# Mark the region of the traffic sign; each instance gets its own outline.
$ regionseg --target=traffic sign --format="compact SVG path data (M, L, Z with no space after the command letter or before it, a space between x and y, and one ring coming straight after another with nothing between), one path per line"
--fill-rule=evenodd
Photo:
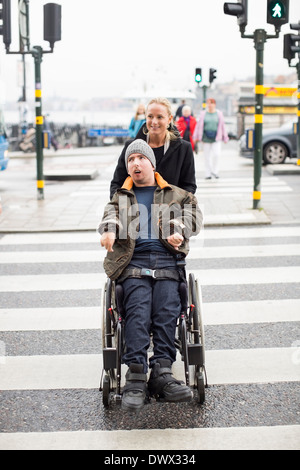
M297 91L297 88L293 87L264 87L264 96L267 98L279 98L290 97L294 96Z
M88 137L95 137L99 136L106 137L128 137L129 135L128 131L127 129L117 128L102 128L94 129L92 128L88 130Z

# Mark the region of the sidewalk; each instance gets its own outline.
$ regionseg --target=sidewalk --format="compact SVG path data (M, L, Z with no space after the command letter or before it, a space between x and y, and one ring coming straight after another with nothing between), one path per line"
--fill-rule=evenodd
M11 154L8 169L0 174L0 193L3 211L0 217L0 233L15 232L88 231L95 231L102 215L104 206L109 198L109 184L122 147L115 146L85 149L65 150L55 153L45 152L44 173L58 173L74 171L78 174L78 170L93 174L93 179L87 180L73 179L66 181L49 180L45 182L45 200L37 201L35 160L34 156L19 154ZM253 162L237 157L237 143L231 142L222 150L221 176L219 180L204 181L203 160L201 153L195 156L197 182L198 186L197 197L204 214L204 226L225 226L271 224L273 220L265 206L260 210L252 210ZM286 210L280 200L281 191L274 190L272 197L272 209L278 204L278 210ZM262 180L270 190L274 178L265 171Z

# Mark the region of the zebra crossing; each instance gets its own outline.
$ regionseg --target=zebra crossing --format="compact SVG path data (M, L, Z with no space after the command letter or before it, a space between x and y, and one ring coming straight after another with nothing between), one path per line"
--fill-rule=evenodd
M234 228L205 228L201 235L191 241L191 251L188 261L188 270L195 273L202 288L204 306L203 313L206 341L206 364L209 385L205 405L151 403L136 417L123 412L114 404L110 410L103 409L101 394L98 390L101 371L101 299L105 276L102 266L104 251L100 248L98 235L94 232L11 234L0 236L0 449L40 449L167 450L242 449L300 449L299 387L300 369L300 336L299 331L300 309L300 228L296 225ZM178 360L174 368L178 377L182 372L182 363Z

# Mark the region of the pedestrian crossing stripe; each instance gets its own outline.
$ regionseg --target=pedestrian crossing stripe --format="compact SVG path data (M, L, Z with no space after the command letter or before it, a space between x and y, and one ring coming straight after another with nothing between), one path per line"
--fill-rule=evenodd
M38 390L79 389L97 389L99 385L100 373L103 362L101 354L87 354L75 355L7 356L0 364L0 390ZM272 383L300 381L300 375L299 365L293 359L293 354L297 352L298 347L288 348L271 348L209 350L205 352L205 361L210 385L225 384ZM183 364L178 354L177 360L173 365L173 374L179 379L184 380ZM122 367L122 373L125 373L126 367Z
M253 427L224 427L184 429L160 429L158 434L158 430L135 430L123 431L119 430L111 431L69 431L36 433L10 433L0 435L0 449L11 450L102 450L120 451L121 448L128 451L149 450L152 454L154 450L182 451L194 449L194 452L208 450L292 450L299 449L300 426L294 425L268 426ZM147 459L144 453L143 458Z
M27 292L77 290L99 290L105 284L106 278L105 273L88 274L84 273L80 274L75 274L53 274L5 276L0 276L0 292ZM298 266L291 266L287 267L278 267L266 268L262 267L254 268L228 269L193 269L195 275L199 280L200 284L204 286L211 285L245 285L261 283L262 284L284 284L300 282L300 271Z
M193 237L190 241L191 247L200 240L223 240L253 239L262 238L273 239L277 237L283 237L286 241L291 237L300 237L300 226L257 226L246 229L244 228L229 228L219 227L216 229L208 228L204 228L197 237ZM41 248L45 245L52 245L67 244L71 246L74 244L80 244L95 243L96 249L99 242L100 235L95 229L94 231L51 233L40 233L6 234L0 238L0 246L9 246L14 245L23 246L25 251L27 245L31 245L36 244L41 246ZM192 255L192 250L190 255Z
M270 257L274 258L285 256L300 256L300 244L274 245L262 245L239 246L213 247L205 246L205 239L203 242L199 239L191 244L191 250L186 261L197 259L202 260L222 258L222 259L239 258L265 258ZM24 264L24 265L37 263L41 264L54 263L99 263L103 262L106 255L104 247L97 250L73 251L48 251L18 252L0 252L0 264L14 265L15 264ZM274 257L274 252L277 255Z
M50 331L101 329L102 323L102 311L99 307L78 307L36 308L0 309L0 331ZM203 313L203 319L204 325L220 325L266 323L295 322L300 321L300 299L282 299L280 300L240 301L232 302L214 302L206 303Z

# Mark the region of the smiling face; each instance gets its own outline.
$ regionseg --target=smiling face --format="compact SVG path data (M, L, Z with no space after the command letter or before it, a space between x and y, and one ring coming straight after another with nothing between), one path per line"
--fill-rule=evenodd
M138 153L134 153L136 154L131 154L128 158L128 172L132 179L134 183L137 187L142 186L155 186L154 168L151 163L149 159L143 155Z
M165 138L166 132L169 125L172 120L172 116L168 114L168 109L163 104L153 103L148 106L146 116L146 123L150 138L152 137L161 138Z

